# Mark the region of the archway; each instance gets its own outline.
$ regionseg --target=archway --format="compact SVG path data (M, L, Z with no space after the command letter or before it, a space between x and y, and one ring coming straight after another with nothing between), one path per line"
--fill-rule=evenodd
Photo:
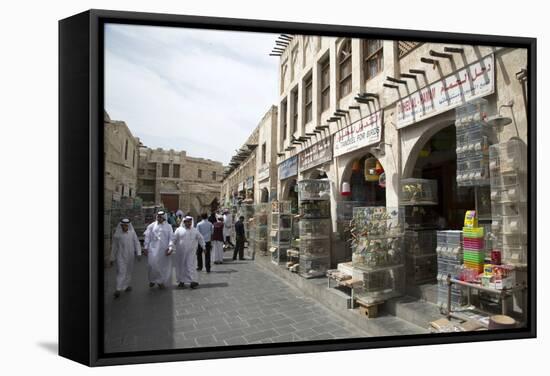
M267 188L265 186L261 191L261 203L265 203L269 202L269 192Z
M353 206L386 206L386 194L384 169L380 161L373 154L367 153L350 160L346 166L342 175L342 182L349 183L350 187L350 194L346 195L343 201L351 201L357 204Z
M282 201L290 201L291 203L292 212L296 213L298 209L298 193L296 192L297 180L294 178L290 179L283 184L282 189L281 196L280 196Z

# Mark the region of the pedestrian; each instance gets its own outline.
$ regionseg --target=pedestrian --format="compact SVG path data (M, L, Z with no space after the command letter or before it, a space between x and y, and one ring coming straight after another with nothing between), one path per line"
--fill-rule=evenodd
M168 216L168 222L172 227L174 231L176 228L176 217L174 213L172 212L170 212Z
M237 256L239 260L244 260L244 244L246 240L245 236L244 223L244 216L240 216L238 221L235 224L236 244L233 255L233 260L236 260Z
M214 225L217 221L216 215L214 211L213 210L208 218L209 222L211 222L212 225Z
M201 272L203 265L203 261L202 254L204 250L204 262L205 268L207 273L210 273L211 265L210 266L212 245L211 241L213 230L213 225L207 218L207 214L203 213L201 216L201 221L197 225L197 229L203 237L205 243L205 247L203 248L199 245L197 249L197 270Z
M120 221L116 228L113 238L111 257L111 262L116 262L116 289L114 295L115 299L119 297L122 291L131 292L131 280L135 256L137 256L139 261L141 257L141 245L133 227L129 219L125 218Z
M176 231L173 235L170 244L169 254L175 253L176 280L178 284L178 288L185 288L185 283L190 283L190 287L194 289L198 287L196 266L197 268L197 263L196 252L198 244L205 249L205 242L202 236L198 230L192 226L193 217L187 216L183 219L183 224Z
M157 220L149 225L144 233L144 253L147 257L148 263L148 269L149 287L153 287L156 283L160 289L164 289L171 279L172 267L172 263L168 253L170 241L173 233L172 228L166 221L166 213L162 210L157 213Z
M225 208L223 217L224 221L224 230L225 248L234 248L234 244L231 241L231 235L233 224L233 220L232 215L227 208L226 210Z
M223 238L224 226L223 217L218 215L217 221L213 226L212 242L213 252L213 264L223 264L224 248L224 236Z

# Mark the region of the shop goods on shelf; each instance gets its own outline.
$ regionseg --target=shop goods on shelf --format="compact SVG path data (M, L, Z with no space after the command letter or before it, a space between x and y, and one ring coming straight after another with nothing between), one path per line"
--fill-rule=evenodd
M472 152L488 154L490 137L489 135L490 131L489 127L482 123L476 123L469 126L466 126L461 129L457 129L456 136L456 151L457 155L467 152Z
M402 236L404 229L404 211L399 209L380 207L357 207L353 209L352 231L355 237L381 237Z
M291 206L291 202L289 201L272 201L271 204L271 212L274 213L290 213L292 208Z
M421 179L416 179L412 178L410 179L402 179L401 190L401 204L405 206L410 205L432 205L437 204L437 180Z
M290 244L290 243L292 239L292 233L290 229L286 229L288 230L271 230L270 234L271 242L272 245L285 244Z
M416 255L431 254L436 252L437 239L435 230L415 230L417 231L405 230L405 251L407 255Z
M457 278L462 268L462 264L463 262L462 258L456 258L437 257L437 280L445 280L449 274L453 278Z
M270 248L271 258L272 262L276 264L283 263L287 261L287 252L289 248L290 250L289 246L283 246L279 245L279 246Z
M525 222L525 218L521 216L506 216L498 218L494 218L491 224L491 228L493 232L497 233L501 233L505 235L525 234L527 231L527 227Z
M292 228L292 215L290 214L285 214L273 213L271 217L271 227L274 231L276 229L285 230L291 230Z
M506 142L491 145L489 149L490 163L490 167L491 173L522 172L527 172L527 149L525 144L521 140L513 139Z
M308 278L322 277L326 275L326 271L329 269L329 265L330 261L329 257L304 257L301 253L299 261L299 269L300 273L303 277Z
M485 248L485 243L483 238L469 238L465 237L463 241L463 248L465 249L484 250Z
M299 201L316 200L330 200L330 182L327 180L318 180L311 179L307 180L303 180L298 182L298 189Z
M417 230L415 229L430 228L435 228L438 218L437 212L430 206L409 206L404 206L404 215L406 227L408 229Z
M526 203L507 202L502 204L492 203L491 210L493 218L499 218L509 216L518 216L523 218L527 218L527 208Z
M435 280L437 275L438 268L437 267L437 258L435 253L430 255L412 256L406 256L406 263L407 281L410 283L424 283Z
M325 239L329 237L332 230L332 224L330 219L302 219L299 223L299 228L300 238L320 238Z
M306 201L301 203L299 208L300 214L302 218L330 218L331 215L330 210L330 201L309 201L311 202Z
M463 238L483 238L485 232L483 227L463 227L462 234L463 234Z
M351 220L353 217L353 209L356 207L364 207L368 204L363 201L341 201L336 203L337 220Z
M400 291L402 291L405 285L405 272L403 264L390 267L377 269L373 270L363 270L360 268L354 268L353 275L353 279L364 281L362 283L355 285L353 289L354 296L366 302L372 302L381 301L400 295Z
M498 173L493 173L491 176L491 187L496 190L497 189L506 189L514 187L520 185L526 186L527 178L526 174L520 173L513 171L514 172Z

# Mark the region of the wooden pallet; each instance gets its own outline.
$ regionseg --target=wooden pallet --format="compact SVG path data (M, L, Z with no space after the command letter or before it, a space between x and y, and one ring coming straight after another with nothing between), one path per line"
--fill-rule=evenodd
M360 314L369 318L375 318L378 316L379 308L384 302L382 301L367 303L360 300L356 300L356 302L359 306L359 310Z

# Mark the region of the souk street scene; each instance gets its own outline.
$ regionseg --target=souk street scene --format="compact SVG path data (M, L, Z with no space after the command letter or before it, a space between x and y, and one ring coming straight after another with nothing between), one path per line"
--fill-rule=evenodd
M528 192L527 50L508 47L192 29L116 24L105 25L104 195L103 290L105 353L328 340L337 339L511 329L526 326L529 291Z

